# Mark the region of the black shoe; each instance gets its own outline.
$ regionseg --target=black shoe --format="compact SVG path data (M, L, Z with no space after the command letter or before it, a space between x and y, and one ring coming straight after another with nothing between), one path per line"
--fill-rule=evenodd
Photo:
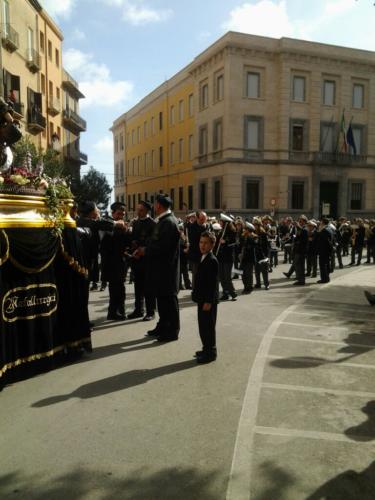
M185 286L184 285L180 285L179 288L179 290L185 290Z
M315 273L311 275L312 278L316 278L317 276L317 274Z
M121 315L116 313L117 314L108 314L107 316L107 320L120 321L124 321L126 319L125 315Z
M151 330L147 331L146 335L152 337L152 336L156 336L160 335L160 329L158 329L157 327Z
M341 264L339 267L339 269L343 269L345 267Z
M248 288L250 289L246 289L246 288L242 291L242 295L250 294L252 291L252 289Z
M292 284L295 286L304 286L305 284L306 283L302 282L297 281Z
M288 273L284 272L283 271L284 276L289 279L290 277L290 275Z
M220 297L220 301L224 301L229 300L229 296L227 295L223 295Z
M370 293L371 292L365 291L364 292L364 293L366 297L366 298L371 306L375 305L375 296Z
M318 284L322 284L329 283L330 280L318 280L317 282Z
M256 289L260 289L261 288L261 284L257 284L253 287Z
M93 283L90 288L90 291L94 291L98 290L98 285L95 283Z
M265 290L269 290L270 286L271 285L265 285Z
M357 262L356 266L360 266L362 264L359 262Z
M237 294L235 293L231 295L231 299L232 301L236 301L237 299Z
M169 336L163 335L158 335L156 338L157 341L162 343L166 343L179 340L178 339L178 335L167 335Z
M143 321L150 321L154 319L156 317L153 315L146 315L143 317Z
M141 312L133 311L133 312L127 315L127 319L134 319L141 318L143 317L143 313Z
M201 356L197 356L197 363L200 364L207 364L216 360L217 358L217 354L214 352L206 353L204 352Z
M185 289L188 290L192 290L192 285L190 284L186 285L185 284Z

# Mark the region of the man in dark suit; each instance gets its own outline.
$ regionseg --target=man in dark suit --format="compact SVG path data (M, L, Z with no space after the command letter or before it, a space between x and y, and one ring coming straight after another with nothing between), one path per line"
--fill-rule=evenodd
M321 278L317 283L328 283L330 280L329 273L330 275L330 259L332 251L333 245L333 236L332 232L329 227L329 219L322 217L317 240L317 251L319 258L319 262L320 274Z
M133 255L136 259L144 256L146 260L147 292L156 297L159 319L156 328L147 333L151 336L156 335L158 341L165 342L177 340L180 328L179 307L177 295L179 290L179 246L180 234L177 220L171 211L172 200L167 195L159 194L156 198L155 204L156 224L152 235L144 247L138 248Z
M197 303L198 309L198 317L199 333L202 343L202 350L196 352L197 362L200 364L208 363L213 361L217 358L216 343L216 329L217 307L219 296L218 282L219 266L218 262L212 251L216 239L214 234L209 232L202 232L199 243L201 254L201 260L198 266L192 294L193 301Z
M143 318L144 322L154 319L155 303L155 297L146 293L146 282L147 278L146 271L146 259L142 257L138 259L132 259L132 267L134 282L135 302L134 311L127 316L127 319ZM140 201L137 207L137 219L133 222L131 238L133 251L137 248L146 246L148 241L151 237L154 230L155 222L149 215L152 207L147 201ZM144 311L144 301L146 306L146 315L143 317Z

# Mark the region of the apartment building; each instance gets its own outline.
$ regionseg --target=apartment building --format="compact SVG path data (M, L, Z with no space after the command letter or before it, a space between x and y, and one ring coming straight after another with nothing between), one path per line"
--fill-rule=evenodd
M0 66L2 77L2 94L4 98L12 100L17 118L20 122L23 132L29 136L36 146L42 148L53 147L61 153L67 166L75 177L79 174L79 165L87 163L87 157L79 152L72 158L66 152L75 146L80 131L86 130L86 123L78 116L78 100L83 97L78 88L78 84L73 80L72 91L62 64L62 47L63 33L37 0L1 0L1 49ZM75 128L66 117L66 112L73 107L79 123ZM74 135L70 137L69 132L74 127ZM66 97L72 93L72 99Z
M369 216L375 213L375 53L366 51L286 38L276 39L229 32L211 46L180 72L115 121L112 128L115 146L115 196L126 200L131 212L137 199L147 196L150 200L159 191L167 192L175 199L175 211L183 213L185 209L201 208L213 213L224 210L240 214L274 213L277 217L305 212L308 216L332 215ZM155 129L151 151L163 150L163 160L152 170L138 169L145 154L150 154L150 141L143 138L141 122L153 117L157 126L158 113L163 115L163 126ZM191 111L183 115L182 123L189 121L176 130L176 101L183 100L185 108ZM177 154L180 138L187 156ZM344 139L343 130L347 131L350 125L350 145ZM179 99L177 89L183 91Z

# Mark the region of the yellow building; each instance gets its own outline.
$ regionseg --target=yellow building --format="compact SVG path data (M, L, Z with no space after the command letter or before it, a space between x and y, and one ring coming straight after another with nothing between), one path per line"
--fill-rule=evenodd
M306 213L309 217L324 215L373 216L375 210L375 52L285 38L276 39L239 33L229 32L196 57L186 68L159 87L114 122L112 129L114 137L115 197L126 201L131 214L137 200L147 196L150 200L159 191L167 192L175 199L174 210L183 213L187 207L217 212L224 210L245 216L270 212L278 217ZM353 140L351 147L345 146L341 126L344 118L346 132L350 123ZM151 171L146 159L152 154L157 158ZM184 108L183 118L179 120L179 101ZM163 152L162 166L158 161L159 147ZM159 114L163 120L163 127L159 127ZM184 154L179 155L179 143Z
M72 149L70 143L76 147L77 139L79 145L79 133L87 129L83 119L76 128L72 126L66 116L67 110L73 109L78 116L78 104L72 104L83 96L79 91L77 83L73 80L73 99L67 98L64 86L68 79L62 67L62 47L63 35L60 29L36 0L1 0L1 50L0 67L2 71L3 93L4 99L10 99L13 103L17 118L20 122L22 129L38 147L45 149L53 145L64 152L64 160L68 162L73 174L77 175L77 166L87 163L87 157L79 152L72 158L66 153ZM73 136L68 135L73 127ZM67 84L67 94L71 87Z

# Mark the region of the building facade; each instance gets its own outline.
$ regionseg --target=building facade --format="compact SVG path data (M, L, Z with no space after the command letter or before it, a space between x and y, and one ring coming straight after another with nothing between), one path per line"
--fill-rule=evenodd
M168 192L174 199L176 212L199 208L212 212L224 210L239 214L274 213L278 216L291 215L303 212L310 216L330 215L369 216L375 213L375 53L371 52L285 38L276 39L229 32L201 54L181 72L158 88L129 111L115 121L112 128L115 147L115 196L127 202L129 211L133 211L136 200L147 196L150 200L160 191ZM143 167L142 159L157 155L162 150L163 162L157 161L152 169ZM349 126L351 138L348 145L345 139ZM143 133L143 128L152 132L149 137ZM158 122L161 115L163 119L162 128ZM179 113L180 101L184 111Z
M77 83L73 81L73 91L66 85L67 77L62 64L62 47L63 35L60 29L36 0L1 0L1 34L0 67L2 78L1 93L4 98L13 101L16 117L20 122L23 131L38 148L55 147L61 154L74 179L79 175L79 167L77 173L77 160L79 165L87 163L87 157L80 152L72 158L65 153L75 145L80 132L86 130L86 125L75 128L73 136L69 135L72 126L66 118L67 111L73 107L78 118L78 99L84 96L79 92ZM73 93L73 102L68 96Z

